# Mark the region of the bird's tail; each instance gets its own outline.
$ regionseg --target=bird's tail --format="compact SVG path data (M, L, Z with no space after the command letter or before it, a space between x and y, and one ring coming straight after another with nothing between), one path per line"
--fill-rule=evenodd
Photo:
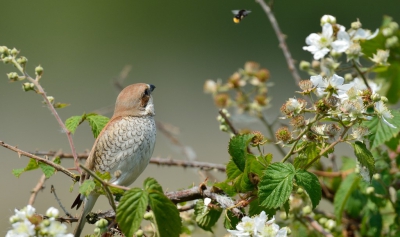
M80 236L86 222L86 217L93 208L95 203L97 200L99 196L99 195L98 195L94 193L90 194L88 198L85 198L84 202L84 206L82 209L82 213L80 217L77 225L74 231L74 235L75 237L79 237Z

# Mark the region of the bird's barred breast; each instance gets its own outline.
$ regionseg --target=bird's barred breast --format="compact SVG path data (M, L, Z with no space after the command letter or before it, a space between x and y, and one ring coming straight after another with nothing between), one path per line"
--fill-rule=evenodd
M153 116L137 117L130 116L121 118L106 128L96 145L94 156L95 165L94 169L103 172L109 171L113 179L110 181L121 185L126 184L128 185L136 179L148 164L154 148L156 135L156 125ZM113 177L116 175L113 173L119 170L123 175L120 177Z

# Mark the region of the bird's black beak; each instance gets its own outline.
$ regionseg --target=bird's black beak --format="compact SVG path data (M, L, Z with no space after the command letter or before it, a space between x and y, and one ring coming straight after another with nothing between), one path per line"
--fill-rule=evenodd
M155 85L149 84L149 87L151 91L152 93L153 91L156 87L154 86Z

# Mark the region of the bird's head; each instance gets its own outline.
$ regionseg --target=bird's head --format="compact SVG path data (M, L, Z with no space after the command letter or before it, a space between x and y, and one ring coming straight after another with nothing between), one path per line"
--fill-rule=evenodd
M121 91L117 98L113 117L130 116L135 116L139 117L142 116L155 115L153 100L151 94L155 87L154 85L142 83L136 83L138 84L133 84L126 87Z

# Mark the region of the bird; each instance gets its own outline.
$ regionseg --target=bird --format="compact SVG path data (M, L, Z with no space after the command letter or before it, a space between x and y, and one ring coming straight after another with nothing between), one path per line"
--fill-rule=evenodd
M234 23L240 23L240 21L250 13L251 13L251 11L242 9L243 10L232 10L232 13L235 15L233 19Z
M147 166L154 150L156 137L156 126L154 118L155 114L153 99L151 94L155 88L153 84L137 83L125 87L120 93L117 98L113 115L109 121L104 127L96 139L86 162L85 167L92 171L109 172L111 176L109 183L122 186L128 186L134 182ZM92 209L100 194L93 191L87 198L80 193L70 208L79 208L83 202L83 211L74 232L74 237L79 237L86 222L86 216ZM80 183L90 178L88 173L82 171Z

